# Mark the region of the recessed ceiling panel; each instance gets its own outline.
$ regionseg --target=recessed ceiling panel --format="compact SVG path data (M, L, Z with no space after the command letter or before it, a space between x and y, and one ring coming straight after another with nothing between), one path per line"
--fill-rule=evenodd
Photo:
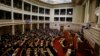
M51 4L58 4L67 3L71 3L73 1L71 0L40 0L40 1Z

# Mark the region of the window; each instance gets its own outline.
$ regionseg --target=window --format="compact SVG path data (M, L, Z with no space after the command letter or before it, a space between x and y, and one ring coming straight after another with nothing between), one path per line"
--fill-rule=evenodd
M50 17L45 17L45 20L48 21L50 20Z
M61 15L65 15L66 13L66 9L61 9L60 12Z
M44 14L44 8L39 8L39 12L40 14Z
M100 0L96 0L96 7L99 7L100 5Z
M65 17L60 17L60 21L65 21Z
M32 12L38 13L38 7L33 5L32 8Z
M0 0L0 3L10 6L11 6L11 0Z
M11 19L11 12L0 10L0 19Z
M29 11L31 11L31 5L25 2L24 3L24 10Z
M6 19L11 19L11 12L6 12Z
M54 14L56 15L59 15L59 9L55 9L54 13L55 12Z
M16 7L22 9L22 1L20 0L14 0L13 3L14 1L13 5L14 3L14 7Z
M43 16L39 16L39 20L44 20L44 17Z
M50 9L45 9L45 14L50 14Z
M49 23L45 23L45 28L47 29L51 28L49 26L51 25Z
M35 22L33 25L33 29L37 29L37 24Z
M24 15L24 20L30 20L30 15Z
M73 15L73 10L74 9L71 8L67 9L67 15Z
M40 23L39 25L39 29L43 29L44 27L44 23Z
M71 22L72 22L72 17L68 17L67 16L66 21Z
M54 17L54 21L59 21L59 17Z
M17 20L21 20L22 18L22 14L16 13L14 13L14 19Z
M32 20L37 20L37 16L32 16Z

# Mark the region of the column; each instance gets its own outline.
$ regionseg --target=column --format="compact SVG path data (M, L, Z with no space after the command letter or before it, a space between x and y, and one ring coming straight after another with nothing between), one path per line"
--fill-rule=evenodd
M11 0L11 10L12 8L11 14L11 18L12 22L14 22L14 18L13 11L13 0Z
M45 24L47 23L44 23L44 30L45 28Z
M61 9L59 9L59 23L60 21L60 17Z
M31 10L30 21L30 30L32 30L32 4L31 6Z
M25 32L25 26L26 25L22 24L22 34L26 33Z
M39 29L39 23L37 23L37 29Z
M16 26L12 25L12 35L15 35L15 27Z
M30 30L34 29L32 27L32 22L30 25Z
M100 14L98 17L98 24L100 24Z
M38 9L38 18L37 16L38 20L36 21L39 21L39 6ZM37 29L39 29L39 23L37 23Z
M84 5L86 5L85 8L85 18L84 23L90 22L89 21L89 12L90 0L88 0L86 4Z
M22 20L24 23L24 0L22 2Z
M14 24L14 19L13 8L13 0L11 0L11 10L12 8L11 15L11 19ZM12 35L15 35L15 27L16 26L12 25Z
M39 6L38 8L38 12L37 21L39 21Z
M100 14L98 17L98 24L97 22L99 29L100 27Z
M46 15L45 12L46 14L45 9L47 8L44 8L44 15Z
M23 35L25 31L25 27L24 22L25 24L24 19L24 1L22 1L22 20L23 24L22 25L22 33Z

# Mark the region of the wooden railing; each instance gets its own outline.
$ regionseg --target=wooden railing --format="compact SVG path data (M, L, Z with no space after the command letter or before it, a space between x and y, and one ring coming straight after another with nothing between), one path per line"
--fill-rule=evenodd
M21 20L14 20L14 22L11 20L0 20L0 28L2 26L6 26L19 24L23 24L26 23Z
M92 29L84 29L84 36L90 43L93 48L96 42L100 47L100 30L98 29L90 28Z

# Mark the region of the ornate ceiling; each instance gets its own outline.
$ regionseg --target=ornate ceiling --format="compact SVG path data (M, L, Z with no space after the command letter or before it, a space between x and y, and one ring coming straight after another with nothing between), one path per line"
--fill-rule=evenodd
M68 3L72 3L72 0L39 0L45 3L54 4L59 4Z

